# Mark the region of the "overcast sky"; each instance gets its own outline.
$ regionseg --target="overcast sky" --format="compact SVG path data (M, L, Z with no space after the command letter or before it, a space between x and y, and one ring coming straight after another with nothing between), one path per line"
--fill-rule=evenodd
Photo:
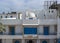
M18 11L28 9L43 9L44 1L46 0L0 0L0 12L6 11L4 12L13 11Z

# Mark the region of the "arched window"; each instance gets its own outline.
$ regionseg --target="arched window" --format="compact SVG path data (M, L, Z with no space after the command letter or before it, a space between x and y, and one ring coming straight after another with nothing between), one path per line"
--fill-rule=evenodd
M19 40L16 40L15 43L20 43Z
M41 42L43 43L47 43L47 41L45 40L43 41Z
M1 17L2 19L2 16Z
M30 40L26 43L35 43L31 40Z
M10 16L11 19L13 16Z

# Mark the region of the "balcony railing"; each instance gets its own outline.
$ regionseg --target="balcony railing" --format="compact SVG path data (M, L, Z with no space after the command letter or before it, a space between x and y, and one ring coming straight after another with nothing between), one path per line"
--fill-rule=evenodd
M24 35L22 34L24 33L17 33L13 34L9 33L0 33L0 35ZM45 35L42 33L38 33L36 34L24 34L25 35ZM50 33L47 35L57 35L57 33Z
M50 33L47 35L57 35L57 33ZM38 35L45 35L42 33L38 33Z
M17 33L13 34L9 33L1 33L0 35L22 35L24 33Z

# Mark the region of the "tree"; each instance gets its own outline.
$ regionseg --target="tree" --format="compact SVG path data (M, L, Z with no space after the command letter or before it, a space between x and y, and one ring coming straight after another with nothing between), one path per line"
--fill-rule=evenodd
M0 25L0 32L5 32L6 30L5 31L5 27L1 22Z

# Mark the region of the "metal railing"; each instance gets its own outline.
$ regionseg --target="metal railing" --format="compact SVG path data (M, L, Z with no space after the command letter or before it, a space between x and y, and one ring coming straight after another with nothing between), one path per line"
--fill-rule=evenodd
M57 33L50 33L47 35L57 35ZM38 33L38 35L44 35L44 33Z
M7 33L0 33L0 35L22 35L24 33L13 33L15 34Z

